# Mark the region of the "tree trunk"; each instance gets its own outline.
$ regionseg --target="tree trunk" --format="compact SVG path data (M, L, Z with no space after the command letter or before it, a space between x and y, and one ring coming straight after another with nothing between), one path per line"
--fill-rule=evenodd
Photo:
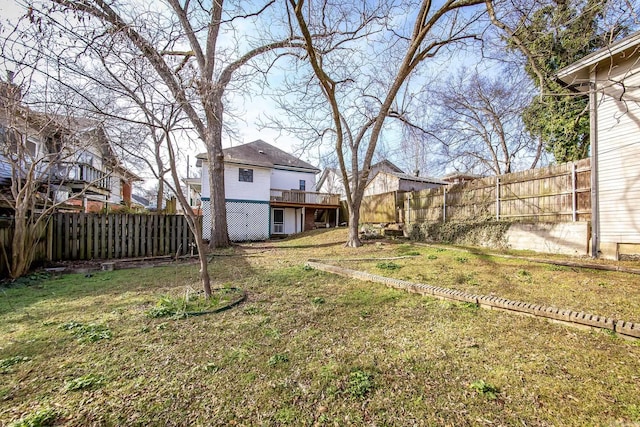
M349 207L349 215L348 236L347 241L345 245L347 247L358 247L363 246L359 236L359 228L360 208L362 200L362 196L357 196L353 198L352 204Z
M9 267L9 274L12 280L22 276L28 272L32 264L35 251L36 239L34 238L36 230L32 229L36 226L29 223L29 218L17 208L14 219L14 232L11 245L12 249L11 259Z
M206 141L209 164L210 201L211 215L211 235L209 245L210 248L215 248L228 247L230 243L228 233L226 211L226 203L224 177L224 155L222 151L222 122L217 118L221 118L223 113L222 103L221 99L210 112L208 132L206 136Z
M163 209L164 191L164 179L162 175L161 175L158 181L158 189L157 196L156 194L157 200L156 199L157 206L156 213L160 214Z
M198 249L198 253L200 268L199 272L200 278L202 283L206 298L210 298L212 293L211 288L210 280L210 276L208 271L207 248L202 238L202 231L200 226L195 226L195 232L196 244Z

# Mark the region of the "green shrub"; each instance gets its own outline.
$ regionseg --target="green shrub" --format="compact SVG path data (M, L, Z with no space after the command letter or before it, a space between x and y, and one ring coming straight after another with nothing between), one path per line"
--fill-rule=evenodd
M62 325L60 328L71 332L75 336L82 342L96 342L103 339L110 339L112 335L107 326L93 323L86 325L75 321L71 321Z
M373 388L373 376L369 373L361 369L357 369L350 372L346 389L345 393L355 398L361 398L368 394Z
M272 356L271 356L269 360L268 359L268 364L271 368L277 365L289 362L289 357L285 354L276 354Z
M475 390L478 394L482 395L492 400L497 399L497 396L500 392L499 388L489 383L487 383L483 380L478 380L471 383L470 387Z
M54 425L55 422L58 417L57 411L51 408L39 410L30 414L18 421L11 424L10 423L10 427L45 427Z
M0 360L0 373L6 373L10 372L11 367L12 367L17 364L29 361L31 359L30 358L22 356L16 356L12 357L3 359Z
M396 270L401 268L401 266L393 262L382 262L380 263L376 264L377 268L385 270Z
M92 374L88 374L83 376L82 376L66 382L65 385L65 391L75 391L87 389L96 388L104 384L105 380L104 376Z

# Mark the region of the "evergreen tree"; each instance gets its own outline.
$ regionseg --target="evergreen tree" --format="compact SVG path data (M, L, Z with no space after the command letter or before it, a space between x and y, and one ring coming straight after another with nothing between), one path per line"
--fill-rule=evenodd
M536 96L523 112L523 120L527 130L535 137L543 141L547 150L554 155L556 161L560 163L585 158L589 153L589 119L588 96L576 94L559 84L555 77L558 71L597 49L606 46L607 38L599 36L599 25L602 21L607 1L597 0L553 0L544 6L537 9L529 19L521 19L509 42L512 47L520 47L513 39L519 39L520 44L526 46L528 63L526 69L543 96Z

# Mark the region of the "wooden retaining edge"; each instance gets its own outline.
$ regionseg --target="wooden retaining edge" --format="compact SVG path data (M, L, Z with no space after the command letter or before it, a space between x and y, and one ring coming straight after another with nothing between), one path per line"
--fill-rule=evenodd
M365 272L329 265L311 259L305 264L312 268L342 276L383 284L393 288L446 300L473 303L482 308L500 310L534 317L543 318L555 322L575 327L603 329L612 331L628 339L635 340L640 339L640 323L629 322L586 313L510 300L494 296L475 295L461 291L381 276Z

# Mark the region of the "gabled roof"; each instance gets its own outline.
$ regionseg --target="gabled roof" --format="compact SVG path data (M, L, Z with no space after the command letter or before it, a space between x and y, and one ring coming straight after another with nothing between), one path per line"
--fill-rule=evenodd
M144 207L148 207L150 204L150 200L142 196L138 195L134 193L135 194L131 194L131 197L134 202Z
M425 177L417 176L409 174L386 171L381 171L376 174L376 176L383 173L386 174L397 177L401 180L409 181L430 183L442 185L446 185L449 183L438 178L429 177Z
M223 149L224 158L225 162L256 166L260 166L270 168L279 167L284 167L300 169L305 169L315 173L320 172L319 169L304 161L262 140L257 140L252 142L234 147ZM203 160L207 160L207 153L197 155L197 159Z
M328 179L330 173L331 174L332 173L338 176L338 172L336 168L324 168L320 176L317 181L316 186L316 190L319 190L327 179Z
M640 32L636 32L624 38L586 56L572 64L558 71L557 76L562 82L568 85L575 86L582 91L588 91L588 87L584 88L579 87L581 83L585 83L590 81L590 73L593 67L605 61L609 61L608 66L613 67L618 59L625 59L634 56L638 57L640 46Z
M381 170L393 172L398 173L403 173L405 172L390 161L386 159L383 159L383 160L375 164L371 165L370 170Z

